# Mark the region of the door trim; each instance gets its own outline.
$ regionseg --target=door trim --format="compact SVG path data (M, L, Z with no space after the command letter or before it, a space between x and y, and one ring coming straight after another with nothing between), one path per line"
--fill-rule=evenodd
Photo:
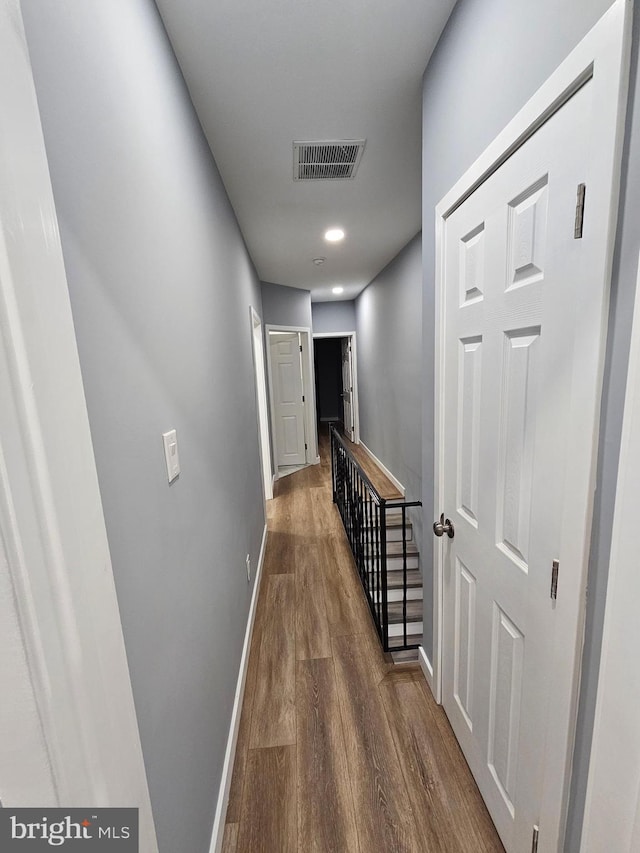
M265 501L273 498L273 479L271 459L271 443L269 431L269 424L267 394L267 379L265 367L264 346L265 346L262 320L254 308L250 305L251 334L253 362L256 387L256 402L259 443L263 484L263 490Z
M319 464L316 422L315 382L313 364L312 337L310 327L276 325L278 324L266 324L265 328L269 393L269 403L271 414L272 438L272 460L274 467L274 474L277 478L276 430L273 397L273 385L269 334L273 332L281 332L300 333L302 341L302 371L303 393L305 397L305 428L307 448L306 459L307 464Z
M595 716L580 850L593 853L606 849L625 851L638 850L640 845L640 727L637 723L637 709L640 698L640 679L635 668L628 666L630 649L637 649L640 632L637 619L638 576L637 571L637 508L640 495L638 425L640 421L640 262L639 258L635 303L616 492L616 496Z
M597 211L601 233L606 235L606 251L601 270L606 300L608 300L617 217L621 158L627 97L631 34L632 3L628 0L617 0L614 4L436 206L435 214L435 283L434 510L436 516L441 510L444 492L444 345L445 231L447 218L555 113L586 81L592 81L594 112L600 117L594 122L591 146L599 152L598 165L606 190L598 196L592 191L589 211ZM567 689L567 714L554 725L554 745L564 769L562 797L557 791L546 792L542 805L541 822L560 839L564 833L575 728L579 669L577 665L572 684ZM440 540L434 540L433 688L436 701L442 703L442 676L444 605L443 561ZM594 437L589 495L594 495L598 430L604 350L602 345L598 387L589 401ZM579 642L584 622L584 595L576 605ZM588 537L583 550L582 579L585 586L589 544ZM606 340L606 301L600 339ZM592 514L592 496L589 501L588 516Z
M348 338L351 340L352 354L352 377L353 381L352 404L352 409L354 421L354 444L360 444L360 424L359 409L358 386L357 353L356 331L348 331L346 332L335 332L313 333L313 339L324 339L329 338L337 339Z

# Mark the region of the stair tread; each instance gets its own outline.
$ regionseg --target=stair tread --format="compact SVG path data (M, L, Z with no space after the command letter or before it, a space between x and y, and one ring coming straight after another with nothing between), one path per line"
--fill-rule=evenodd
M387 509L385 515L387 525L401 525L402 521L402 510L393 508L395 509ZM411 525L410 508L407 508L405 515L407 526ZM373 502L370 501L366 504L373 506Z
M422 644L423 638L423 634L407 634L407 645L418 645ZM397 637L389 637L389 646L390 650L404 645L404 638L401 636Z
M386 519L388 523L400 523L402 518L402 509L386 509ZM415 507L413 508L408 508L405 512L405 516L407 520L407 523L410 523L410 515L411 509L418 509Z
M387 530L396 530L402 527L402 519L399 515L398 518L387 518ZM407 519L405 526L408 530L413 530L413 524ZM367 527L375 529L379 526L373 523L367 525Z
M386 550L387 556L401 557L403 554L403 545L402 541L387 541L386 546ZM418 549L415 543L407 541L406 544L406 552L408 556L414 556L418 555ZM367 543L366 551L372 549L375 554L376 548L376 543Z
M402 570L391 570L387 572L387 585L389 589L395 589L402 588L404 579ZM421 588L423 583L421 573L418 569L409 569L407 572L407 588Z
M392 541L387 541L387 556L393 555L394 556L398 555L402 557L403 551L403 545L402 541L398 542ZM414 542L406 542L406 551L408 555L418 555L418 549Z
M406 603L406 615L407 623L412 622L418 622L422 621L423 615L423 602L421 598L416 600L408 600ZM403 619L403 601L391 602L387 604L389 624L393 624L402 623Z
M418 662L419 658L418 650L416 647L411 649L390 649L389 653L394 664L399 666Z

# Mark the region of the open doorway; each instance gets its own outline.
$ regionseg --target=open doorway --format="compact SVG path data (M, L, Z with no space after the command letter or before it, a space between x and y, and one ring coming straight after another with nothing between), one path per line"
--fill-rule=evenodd
M329 423L337 423L344 434L355 443L359 443L359 430L355 331L346 333L325 333L314 335L314 360L316 383L317 417L319 429L326 428Z
M256 386L256 395L259 436L259 445L264 495L266 500L270 500L273 496L273 481L272 477L267 396L266 377L262 320L253 307L250 308L252 338L252 349Z
M310 464L319 462L317 452L317 436L315 418L315 393L313 377L313 358L310 329L295 327L277 327L269 325L267 329L267 354L269 381L269 398L272 427L272 455L274 468L279 478Z

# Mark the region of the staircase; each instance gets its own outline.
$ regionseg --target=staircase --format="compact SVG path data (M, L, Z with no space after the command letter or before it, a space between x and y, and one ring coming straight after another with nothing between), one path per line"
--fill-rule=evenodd
M386 514L387 542L387 594L389 625L389 648L395 662L417 659L417 648L406 651L393 651L394 646L404 646L404 618L403 607L406 600L407 645L416 646L423 642L423 587L422 576L419 566L419 553L414 541L412 522L407 518L405 529L405 534L407 561L406 586L403 567L403 549L402 510L389 509Z
M370 470L366 474L345 441L332 428L331 437L332 481L334 501L337 505L378 634L385 652L389 652L395 661L416 659L418 645L422 643L423 625L423 588L419 560L410 513L422 504L418 501L405 501L397 491L390 497L384 497L372 481L371 477L380 482Z

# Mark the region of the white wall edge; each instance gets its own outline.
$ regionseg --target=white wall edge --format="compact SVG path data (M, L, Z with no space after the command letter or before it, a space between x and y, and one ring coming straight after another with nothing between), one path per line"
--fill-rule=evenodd
M40 743L27 736L18 756L15 731L2 738L3 747L15 747L8 762L2 750L2 796L7 807L26 806L30 789L40 800L37 806L138 806L141 851L157 853L158 848L104 519L54 199L20 3L15 0L0 0L0 102L5 123L0 138L0 379L0 527L3 585L12 594L6 610L15 621L9 651L17 650L25 663L20 668L20 694L13 683L8 685L13 712L24 713L36 706ZM0 628L0 643L5 647L10 627L4 618ZM31 680L30 691L22 674L27 668Z
M259 446L264 496L265 501L273 499L273 480L271 444L271 437L269 431L269 415L268 392L265 355L265 343L262 318L251 304L250 307L252 357L256 388L256 412L259 435Z
M246 630L227 744L220 787L213 826L209 853L221 853L225 826L225 819L230 793L245 688L249 657L265 554L267 537L267 527L265 523L262 539Z
M581 851L593 853L603 849L640 850L640 792L639 779L640 731L635 715L626 713L625 709L635 708L640 697L640 679L625 665L626 651L634 647L640 634L635 616L638 588L635 556L638 537L635 527L638 487L637 472L640 466L637 437L637 425L640 419L640 264L639 260L621 443L607 589L595 715L580 847ZM616 790L614 803L609 792Z
M419 662L422 672L431 691L435 698L434 682L433 677L433 667L427 656L423 646L419 646L418 649Z
M406 491L404 486L400 482L386 467L366 445L364 442L360 441L360 445L367 454L383 472L393 484L401 493L404 498L406 495Z

